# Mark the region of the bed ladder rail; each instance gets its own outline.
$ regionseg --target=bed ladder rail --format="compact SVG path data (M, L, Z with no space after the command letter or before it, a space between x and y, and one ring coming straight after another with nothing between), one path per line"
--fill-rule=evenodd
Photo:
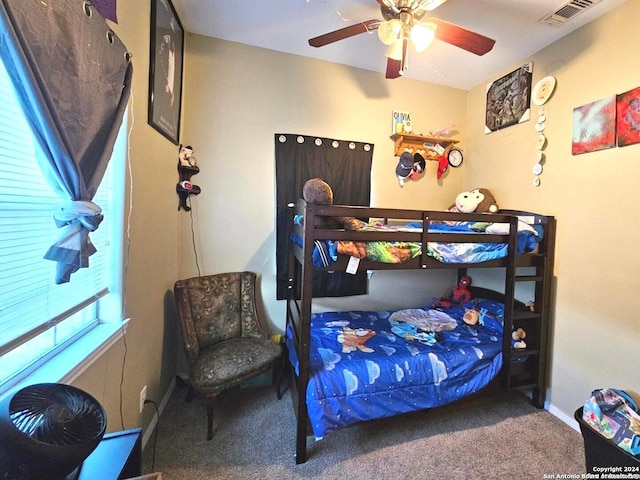
M531 255L530 266L522 267L512 264L506 269L505 288L505 313L503 345L503 386L506 390L517 389L532 389L532 404L539 408L544 408L547 382L547 347L551 305L551 287L553 276L553 268L555 244L555 219L548 216L543 247L540 253ZM515 286L520 283L533 283L534 300L529 304L525 305L515 299ZM524 340L526 348L513 348L511 344L511 332L521 327L526 333ZM522 269L527 269L523 274Z

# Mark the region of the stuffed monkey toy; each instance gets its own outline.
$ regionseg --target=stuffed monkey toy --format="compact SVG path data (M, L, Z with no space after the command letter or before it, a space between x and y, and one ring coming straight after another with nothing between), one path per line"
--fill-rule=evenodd
M477 188L472 190L459 193L455 199L455 203L450 206L446 211L462 213L496 213L499 208L496 200L491 191L485 188Z

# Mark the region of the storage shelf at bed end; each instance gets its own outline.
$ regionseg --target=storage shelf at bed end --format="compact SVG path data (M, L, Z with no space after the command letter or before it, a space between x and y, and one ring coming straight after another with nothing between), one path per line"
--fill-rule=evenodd
M546 256L541 253L536 252L534 253L526 253L522 255L517 256L515 260L516 263L516 267L532 267L539 266L541 262L545 260Z
M537 320L541 318L541 314L539 313L534 313L528 310L518 311L517 310L513 312L513 316L512 317L514 321Z
M538 355L541 351L539 349L531 348L527 348L523 349L513 349L510 356L511 356L513 362L514 357L515 358L519 358L526 357L534 355Z

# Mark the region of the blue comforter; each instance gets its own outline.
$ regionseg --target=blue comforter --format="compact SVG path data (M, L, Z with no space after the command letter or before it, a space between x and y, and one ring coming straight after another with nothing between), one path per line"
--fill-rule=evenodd
M503 307L499 303L476 299L466 305L437 310L421 309L421 315L416 315L417 310L374 312L370 311L334 312L313 314L311 322L310 361L310 377L306 393L308 410L314 434L320 437L330 432L358 422L443 405L471 394L486 386L499 372L502 364L501 352ZM480 311L482 323L472 327L462 321L465 309L474 307ZM287 335L291 363L298 372L298 363L290 335Z
M506 257L508 253L508 244L502 243L481 242L481 236L490 223L480 222L463 222L455 225L441 224L431 224L428 232L437 233L456 233L479 234L478 242L470 243L451 243L429 242L427 246L427 255L443 263L478 263ZM328 267L337 261L339 253L346 253L353 244L360 244L370 260L394 263L421 255L423 246L417 242L339 242L328 240L316 240L313 251L312 260L315 267ZM517 231L517 256L533 251L542 237L542 229L532 228ZM405 231L421 231L421 224L409 224L402 227ZM302 239L296 235L292 235L292 239L297 245L302 246ZM374 226L365 230L375 230ZM384 229L391 230L393 226Z

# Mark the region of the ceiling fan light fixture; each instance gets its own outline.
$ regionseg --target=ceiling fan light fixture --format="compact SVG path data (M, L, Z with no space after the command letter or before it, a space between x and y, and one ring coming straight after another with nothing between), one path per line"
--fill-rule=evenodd
M419 6L420 8L424 8L426 10L433 10L438 7L442 4L448 0L425 0L427 1L422 1Z
M391 45L398 40L402 27L402 22L398 19L392 19L380 23L377 31L379 39L386 45Z
M423 52L432 42L434 40L435 36L436 25L432 23L416 23L411 29L410 36L415 49L419 53Z
M385 56L394 60L401 61L403 57L403 39L399 39L392 43L385 52Z

